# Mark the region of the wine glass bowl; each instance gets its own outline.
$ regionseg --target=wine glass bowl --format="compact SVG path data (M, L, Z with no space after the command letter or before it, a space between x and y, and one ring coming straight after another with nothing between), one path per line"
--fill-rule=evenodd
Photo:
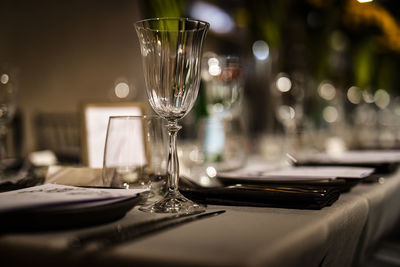
M184 19L166 18L164 19L151 19L140 21L135 24L139 38L141 47L141 52L147 92L151 106L158 115L166 119L181 119L190 111L196 100L200 81L200 71L202 43L208 28L208 23L189 19Z
M178 120L184 117L192 108L196 100L200 83L201 59L203 42L209 27L207 22L185 18L155 18L140 21L135 23L135 28L139 39L147 94L151 106L158 115L168 121L167 126L169 136L168 171L168 191L164 198L150 206L148 211L170 213L188 213L205 210L203 207L187 199L178 192L179 163L176 148L176 137L179 130Z
M240 111L240 100L242 92L244 80L243 79L243 71L240 62L239 57L235 56L229 56L219 55L209 52L203 57L202 72L201 74L204 86L207 105L207 110L210 116L218 116L223 117L237 115Z

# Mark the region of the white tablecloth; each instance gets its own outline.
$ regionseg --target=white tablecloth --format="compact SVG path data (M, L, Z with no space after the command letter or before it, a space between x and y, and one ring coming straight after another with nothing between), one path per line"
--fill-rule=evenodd
M188 265L233 266L350 266L365 262L365 254L380 237L391 228L400 216L400 171L390 177L386 178L383 184L374 183L357 185L351 192L342 194L336 203L321 210L305 210L270 208L210 206L209 210L227 210L221 215L192 222L94 254L77 256L72 252L66 250L66 242L76 234L110 227L117 224L127 225L139 220L143 220L147 215L135 209L131 211L120 221L106 225L77 231L25 234L8 234L0 237L0 259L19 263L58 264L97 262L106 265L137 266L141 264L158 263L169 263L174 266Z

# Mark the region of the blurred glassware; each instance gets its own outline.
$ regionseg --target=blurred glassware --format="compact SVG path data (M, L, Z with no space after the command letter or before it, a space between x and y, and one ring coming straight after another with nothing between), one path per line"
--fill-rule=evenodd
M300 81L302 77L300 74L296 73L291 77L285 73L279 73L276 77L271 87L272 91L272 94L275 98L275 117L282 125L286 136L287 135L296 130L298 126L302 123L303 116L304 92L303 83Z
M202 69L201 75L206 97L208 115L213 116L217 115L222 116L227 116L229 115L234 116L238 114L244 81L243 76L243 72L238 56L228 56L218 55L208 51L203 58Z
M238 56L232 56L218 55L212 52L207 52L203 58L202 69L202 85L199 100L196 107L204 111L198 118L192 121L192 126L195 130L186 142L181 145L182 172L185 176L204 186L209 186L214 185L215 179L217 172L229 170L242 167L245 164L247 148L246 132L244 128L243 119L241 115L241 102L244 80L242 67Z
M273 100L275 116L276 120L279 124L271 130L273 135L283 135L282 141L281 160L285 162L287 161L287 155L288 155L297 148L299 140L298 134L301 130L304 118L305 79L303 74L299 72L294 72L292 75L282 72L277 74L270 87L271 93Z
M197 153L191 155L188 157L194 161L200 162L203 164L212 165L219 171L231 170L243 166L246 158L246 133L241 118L232 118L228 117L223 119L212 117L206 117L208 118L203 118L198 121L198 134L196 139L197 149Z
M182 166L181 170L183 175L197 183L203 186L210 186L215 185L215 178L220 171L228 171L243 167L245 165L247 157L247 135L242 121L240 117L233 118L229 117L225 118L213 117L205 117L198 120L196 124L197 130L197 134L194 139L184 143L180 146L180 157L182 161Z
M16 74L12 72L0 68L0 179L5 177L6 175L4 171L6 167L5 162L7 158L6 143L6 138L9 124L12 120L15 114L17 103L17 93L18 87Z
M167 136L163 119L153 116L117 116L109 118L104 152L103 171L103 182L105 186L124 188L149 188L155 196L161 194L166 182L167 170Z

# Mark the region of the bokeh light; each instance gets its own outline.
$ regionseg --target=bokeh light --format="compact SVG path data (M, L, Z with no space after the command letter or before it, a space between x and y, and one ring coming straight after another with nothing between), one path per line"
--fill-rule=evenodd
M362 95L364 102L369 103L373 103L374 101L374 97L368 92L367 91L363 91Z
M229 15L229 14L222 9L212 4L198 1L194 3L191 8L190 13L193 18L197 18L206 21L210 23L210 30L221 34L225 34L230 32L234 29L235 25L234 21Z
M323 116L324 120L328 122L328 123L332 123L336 121L337 121L338 117L338 112L336 108L332 106L328 106L324 108L323 112Z
M336 94L336 90L334 86L331 84L327 82L323 82L318 88L318 92L321 98L322 98L329 101L334 99Z
M7 84L9 80L9 76L6 74L2 74L0 78L0 82L3 84Z
M252 47L253 55L259 60L266 60L269 56L269 48L268 44L264 41L263 40L259 40L254 42Z
M362 98L362 94L360 88L356 87L357 86L353 86L349 88L347 92L347 97L350 102L354 104L358 104L360 103Z
M376 105L377 106L382 109L386 108L390 103L390 95L386 92L387 91L383 89L379 89L375 92L374 97L374 101Z
M211 166L210 166L206 168L206 172L209 177L214 178L217 174L217 172L215 168Z
M295 117L296 113L294 108L290 106L286 105L280 105L278 109L278 116L281 120L286 121L293 120Z
M276 85L277 89L281 92L286 92L290 91L292 87L292 83L290 79L282 74L278 75L279 78L276 81Z
M125 98L129 95L130 91L130 88L128 84L124 82L119 82L115 87L115 95L119 98Z

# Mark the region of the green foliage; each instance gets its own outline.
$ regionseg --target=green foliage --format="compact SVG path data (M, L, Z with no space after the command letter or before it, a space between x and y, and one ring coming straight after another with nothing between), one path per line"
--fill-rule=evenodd
M355 84L361 88L365 88L371 85L371 80L373 75L374 57L373 44L371 40L368 39L363 42L360 42L356 48L353 60Z
M148 17L182 17L184 13L185 5L184 6L185 1L183 0L148 0L143 3L145 9Z

